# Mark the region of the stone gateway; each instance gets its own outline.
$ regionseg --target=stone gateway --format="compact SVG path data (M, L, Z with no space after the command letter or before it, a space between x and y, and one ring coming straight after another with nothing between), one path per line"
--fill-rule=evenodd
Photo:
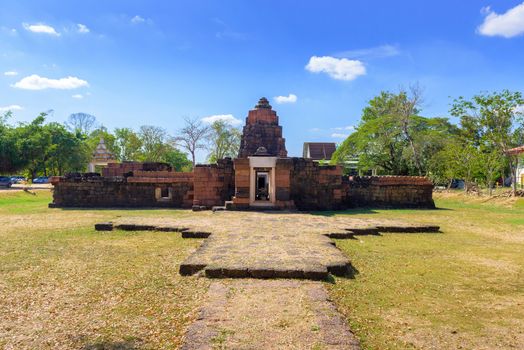
M135 162L111 163L102 169L102 173L73 174L63 177L53 177L54 190L52 207L162 207L208 209L216 206L240 210L294 209L303 210L336 210L354 207L393 207L434 208L432 197L432 184L427 178L398 176L344 177L341 166L322 165L308 158L288 157L279 118L266 98L261 98L253 110L249 111L243 131L238 157L234 160L226 158L209 165L197 165L192 172L175 172L170 166L160 163L139 163Z

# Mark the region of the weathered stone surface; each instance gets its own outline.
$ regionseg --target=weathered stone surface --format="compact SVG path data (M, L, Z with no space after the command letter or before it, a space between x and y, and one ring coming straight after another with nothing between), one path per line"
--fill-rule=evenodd
M278 117L276 113L271 107L265 98L261 98L255 109L250 110L246 119L246 124L243 129L239 153L239 158L244 158L255 155L260 147L264 147L267 155L272 156L287 157L287 153L285 145L285 140L282 136L282 128L279 124Z
M377 231L385 233L436 233L440 232L440 226L434 225L398 225L394 226L377 226Z
M188 350L221 348L226 349L334 349L355 350L360 349L359 342L349 329L344 319L338 312L330 300L322 284L318 282L281 280L247 280L214 281L211 285L208 292L207 302L202 307L196 320L188 329L181 349Z
M136 224L132 223L126 223L114 225L113 223L99 223L95 225L95 230L100 231L110 231L114 229L128 231L148 231L171 232L184 232L190 229L185 227L173 226ZM190 238L204 238L208 237L210 233L204 233L198 232L197 234L203 237L187 237ZM194 235L195 233L191 231L190 235Z
M192 231L188 229L189 230L186 230L182 231L182 238L208 238L211 234L211 232L199 231Z
M275 278L295 278L317 280L327 279L329 272L343 276L347 274L350 263L348 258L330 242L329 238L316 234L290 235L267 231L259 234L237 234L233 233L225 235L213 234L189 257L183 263L181 267L181 274L185 274L189 271L197 272L199 268L203 268L206 276L212 278L258 278L262 279Z
M367 177L356 177L350 178L344 177L342 189L343 194L342 201L345 207L375 207L398 208L426 208L431 209L435 208L434 202L432 198L433 184L426 177L396 176L371 176Z

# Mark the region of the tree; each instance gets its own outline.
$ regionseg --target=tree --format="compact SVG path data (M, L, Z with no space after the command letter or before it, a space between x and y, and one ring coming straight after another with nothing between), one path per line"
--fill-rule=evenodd
M360 123L356 129L337 149L332 159L332 163L342 163L353 158L359 158L359 169L366 170L377 168L384 174L405 175L423 175L428 173L429 163L434 154L443 148L447 141L459 132L446 118L427 118L417 115L419 113L418 106L421 102L420 91L416 88L412 88L411 95L401 90L398 94L383 92L378 96L372 99L364 109Z
M84 135L88 135L92 132L96 125L96 117L92 115L85 113L75 113L70 115L66 124L67 128L74 133L78 133Z
M89 160L88 154L85 151L83 140L67 130L64 126L58 123L50 123L44 126L44 127L51 137L51 141L47 153L47 166L53 175L62 175L68 172L79 172L84 171Z
M11 111L8 111L0 116L0 173L14 173L22 169L26 164L25 159L22 158L17 141L16 129L10 126L7 122L12 115Z
M177 136L174 138L173 142L177 145L188 151L191 157L193 166L195 166L196 162L196 151L200 149L205 149L206 147L205 140L209 137L210 128L197 119L184 118L185 126L179 131Z
M511 92L506 89L501 92L489 93L483 93L473 96L472 100L467 100L462 97L455 99L450 112L454 116L460 118L466 136L478 146L484 145L491 149L496 149L507 157L513 184L513 195L516 195L516 181L518 160L517 155L509 154L509 149L520 145L517 143L523 139L523 114L520 108L524 103L524 99L520 92Z
M504 154L497 149L491 150L481 150L479 153L479 167L482 171L485 180L485 184L488 189L488 192L491 197L495 181L504 165Z
M215 162L226 157L233 157L238 154L238 152L240 145L241 134L239 130L233 127L229 124L223 121L215 121L211 126L211 130L208 137L209 144L208 148L210 152L207 159L211 162Z
M192 162L188 158L186 154L173 147L169 146L168 150L164 156L164 161L172 166L174 170L179 171L192 171Z
M17 128L16 133L16 137L17 147L19 148L21 157L25 162L31 178L35 178L38 171L43 171L44 175L47 175L47 169L46 162L48 158L48 153L51 142L51 134L44 127L45 118L48 114L42 113L29 124L24 124Z
M142 146L142 157L144 161L157 162L163 161L166 152L170 150L169 145L166 144L167 136L167 132L163 128L147 125L145 125L140 127L139 135Z
M395 99L396 103L395 105L396 113L399 117L400 125L403 134L410 146L414 163L420 176L424 175L418 150L415 146L413 126L412 119L418 113L420 105L422 101L422 89L418 86L410 86L410 94L403 90L402 89Z
M116 128L114 132L115 134L115 145L119 152L116 156L118 160L123 161L135 161L139 160L142 156L142 141L139 135L129 128Z

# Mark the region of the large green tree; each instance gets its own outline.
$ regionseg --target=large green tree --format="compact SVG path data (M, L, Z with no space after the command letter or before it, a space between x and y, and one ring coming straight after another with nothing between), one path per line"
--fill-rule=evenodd
M129 128L116 128L114 132L115 136L115 148L120 152L116 156L118 160L123 161L134 161L138 160L142 158L142 148L143 144L141 138L136 132Z
M16 129L9 125L8 121L13 114L9 111L0 115L0 174L8 174L17 172L25 166L26 162L21 156L17 141Z
M512 92L508 90L503 90L502 92L486 93L482 93L474 96L470 100L460 97L454 100L450 113L454 116L460 119L464 139L475 147L482 148L492 152L494 157L498 154L506 156L513 183L513 193L516 194L516 176L518 160L517 155L508 153L508 150L516 146L520 146L524 136L523 132L524 128L523 114L520 108L524 103L524 98L520 92ZM500 164L500 160L495 162Z
M235 157L238 153L240 145L241 134L238 129L223 121L216 121L211 125L211 129L208 136L208 150L209 148L208 160L213 163L226 157Z
M361 121L354 132L338 147L331 162L342 163L347 160L358 158L360 168L364 170L375 168L384 174L401 175L428 175L430 158L443 147L447 141L457 133L457 128L445 118L426 118L419 115L419 106L421 99L420 89L414 87L409 94L403 90L398 93L384 92L372 99L363 110Z
M17 147L19 148L21 157L26 163L26 168L32 179L40 172L47 176L47 163L49 156L49 151L51 144L51 134L45 127L45 121L46 113L42 113L29 124L21 124L16 130Z
M49 123L44 127L51 137L51 142L47 150L47 167L53 175L62 175L68 172L79 172L84 171L89 160L89 156L86 151L82 138L66 129L62 124L56 123Z

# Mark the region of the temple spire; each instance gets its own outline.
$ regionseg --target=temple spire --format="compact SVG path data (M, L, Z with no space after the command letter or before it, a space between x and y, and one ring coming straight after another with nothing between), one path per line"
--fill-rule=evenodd
M264 97L260 98L256 106L255 105L255 109L272 109L272 106L270 105L268 99Z

